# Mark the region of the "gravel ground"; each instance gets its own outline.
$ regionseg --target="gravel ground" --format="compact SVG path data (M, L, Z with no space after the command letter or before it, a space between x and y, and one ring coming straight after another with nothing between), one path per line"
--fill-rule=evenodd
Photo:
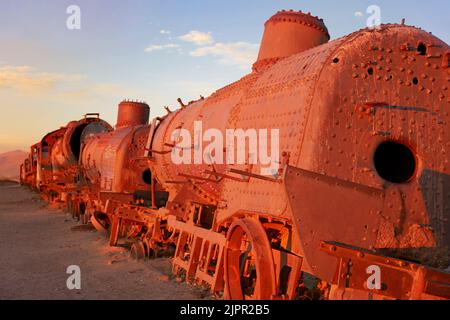
M104 236L91 229L76 229L77 223L61 210L49 208L37 195L26 188L13 183L3 182L0 185L0 299L59 299L68 300L91 299L164 300L209 299L210 297L206 290L175 281L170 273L170 259L160 259L138 262L130 259L128 248L110 248ZM66 273L67 266L78 265L81 271L81 290L69 290L65 284L70 275Z

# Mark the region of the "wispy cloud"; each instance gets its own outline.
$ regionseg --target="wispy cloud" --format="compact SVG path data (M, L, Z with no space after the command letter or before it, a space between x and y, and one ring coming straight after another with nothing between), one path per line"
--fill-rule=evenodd
M66 83L74 82L82 80L84 77L83 75L73 74L56 73L40 72L29 66L12 66L8 65L0 67L0 89L11 89L23 91L43 91L55 88L57 86Z
M183 41L193 43L196 45L206 45L211 44L214 42L214 38L212 36L211 32L203 32L195 30L193 30L188 33L179 37L178 38Z
M212 56L218 58L218 62L229 65L235 65L245 69L252 65L256 60L257 55L258 51L258 45L245 42L222 43L218 42L211 46L207 46L198 48L190 52L190 56L197 57Z
M144 50L145 52L150 53L155 51L159 51L167 49L175 49L181 47L177 44L169 43L171 44L159 45L151 45Z
M256 59L259 45L246 42L229 42L231 43L216 42L211 32L205 32L196 30L192 30L187 33L178 37L178 40L188 43L194 44L197 47L189 52L189 55L193 57L204 57L209 56L214 58L222 64L237 66L244 69L249 68ZM177 49L179 54L184 54L183 45L181 44L171 43L169 44L155 44L148 46L144 51L148 53L170 49ZM164 29L160 31L163 33Z
M14 97L24 98L31 97L42 99L59 100L66 103L68 97L72 100L83 101L91 99L95 97L105 97L119 94L132 93L132 90L121 85L110 83L101 83L90 81L87 76L78 74L58 73L42 72L31 66L14 66L8 65L0 67L0 101Z
M166 30L162 29L161 31L160 29L160 34L167 35L171 34L171 31L170 30Z
M88 75L73 74L66 71L48 71L36 68L32 66L0 65L0 97L3 122L0 118L0 151L24 148L36 141L52 128L56 128L67 121L78 117L88 112L100 112L105 120L113 122L116 115L114 105L125 97L141 98L144 93L140 89L120 83L97 81ZM18 121L10 121L14 118Z
M363 17L364 16L363 12L359 11L356 11L354 14L355 17Z

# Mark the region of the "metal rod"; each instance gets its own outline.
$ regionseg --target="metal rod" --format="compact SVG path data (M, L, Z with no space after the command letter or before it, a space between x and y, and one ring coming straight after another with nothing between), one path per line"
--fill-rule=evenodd
M264 176L248 172L240 170L234 169L230 169L230 172L238 174L252 178L272 182L280 182L280 180Z

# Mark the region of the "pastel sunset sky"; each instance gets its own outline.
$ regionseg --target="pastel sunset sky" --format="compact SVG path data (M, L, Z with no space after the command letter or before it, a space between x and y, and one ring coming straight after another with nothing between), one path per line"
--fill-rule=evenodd
M395 0L347 0L341 1L319 0L222 0L57 0L0 0L0 153L17 149L27 150L45 134L89 112L99 112L106 121L115 124L118 103L124 99L144 100L151 106L151 118L164 114L164 106L178 107L176 100L179 96L185 101L196 99L201 95L205 96L250 72L257 55L265 21L278 10L285 9L303 10L323 18L333 39L343 36L366 26L367 6L375 4L381 7L382 23L398 23L405 17L407 24L418 26L434 34L450 44L450 0ZM67 9L71 4L81 7L81 30L70 30L66 27Z

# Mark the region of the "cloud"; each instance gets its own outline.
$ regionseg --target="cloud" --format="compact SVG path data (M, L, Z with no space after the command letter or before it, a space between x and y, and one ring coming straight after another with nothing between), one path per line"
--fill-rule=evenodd
M218 58L218 62L229 65L236 65L244 69L248 68L250 66L256 61L258 50L259 45L245 42L223 43L218 42L211 46L207 46L198 48L190 52L190 56L197 57L212 56Z
M49 130L60 126L89 112L100 112L102 118L114 124L116 116L116 104L126 97L144 99L147 90L123 83L105 82L92 79L88 74L84 75L73 74L61 71L49 72L30 66L0 65L0 96L2 115L0 122L0 152L22 148L26 148L41 138Z
M171 44L159 45L151 45L144 50L145 52L150 53L155 51L159 51L167 49L175 49L180 47L180 46L176 44L170 43Z
M40 72L30 66L15 66L7 65L5 66L0 66L0 101L10 101L26 99L32 97L36 101L40 100L51 101L59 101L65 104L69 101L88 101L94 98L109 97L128 93L133 96L131 93L136 93L132 89L113 83L101 83L90 81L85 75L76 74Z
M354 13L355 17L363 17L364 16L363 12L359 11L358 11Z
M8 65L0 67L0 89L12 89L22 91L43 91L50 90L58 86L63 84L82 80L85 76L74 74L55 73L39 72L29 66L12 66Z
M171 34L171 31L170 30L166 30L162 29L161 31L160 29L160 34L166 35Z
M193 30L188 33L179 37L178 38L183 41L193 43L196 45L206 45L214 43L214 40L211 34L211 32L207 32L209 33Z
M245 42L234 42L228 43L216 42L211 32L205 32L196 30L192 30L187 33L178 37L178 40L196 45L198 47L189 52L189 55L193 57L204 57L208 56L216 58L222 64L237 66L247 70L256 60L259 46L256 44ZM171 43L166 45L158 44L150 45L144 51L148 53L170 49L177 49L177 51L180 55L184 54L183 45ZM161 30L160 33L167 34L167 30Z

